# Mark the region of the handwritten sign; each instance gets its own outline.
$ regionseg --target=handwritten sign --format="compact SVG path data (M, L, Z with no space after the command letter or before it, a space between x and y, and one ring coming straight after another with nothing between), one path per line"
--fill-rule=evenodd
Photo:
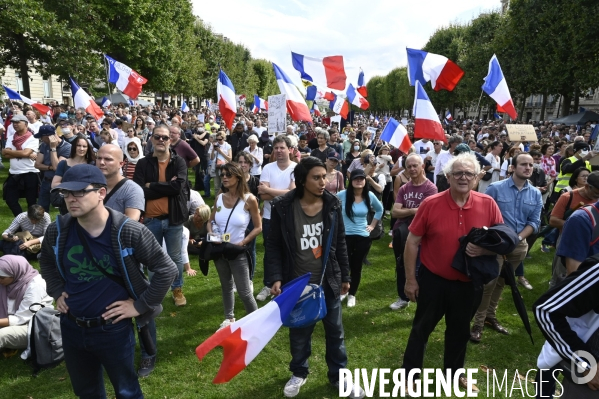
M286 130L286 94L279 94L279 95L268 96L268 129L269 135L272 133L284 133Z
M538 139L534 127L530 125L510 124L506 124L505 126L507 130L510 141L519 142L524 142L526 141L531 142L536 142Z

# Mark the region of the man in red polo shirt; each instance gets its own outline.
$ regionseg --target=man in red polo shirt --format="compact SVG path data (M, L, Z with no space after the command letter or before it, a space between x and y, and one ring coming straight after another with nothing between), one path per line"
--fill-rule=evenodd
M450 189L427 198L422 202L410 227L404 254L406 278L405 293L411 301L418 302L408 343L404 354L403 365L407 375L410 370L417 368L422 369L425 349L429 336L444 315L446 321L444 363L444 368L451 370L452 374L464 365L467 344L470 336L470 322L480 302L480 292L476 296L473 284L468 277L450 266L459 246L458 238L468 234L472 227L492 226L503 222L501 213L492 197L471 190L477 185L477 177L481 167L473 154L462 153L449 161L443 171L450 185ZM492 254L491 252L469 243L465 252L472 257ZM419 245L421 262L417 281L416 276L416 260ZM468 383L465 377L461 376L459 382L463 389ZM477 392L479 388L473 387L473 391Z

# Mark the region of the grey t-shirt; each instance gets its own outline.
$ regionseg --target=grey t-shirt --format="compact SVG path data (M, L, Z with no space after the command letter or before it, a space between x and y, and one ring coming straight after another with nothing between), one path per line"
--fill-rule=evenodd
M294 275L297 277L304 275L309 272L311 273L310 284L319 284L321 278L323 266L322 263L323 249L322 245L323 237L323 224L322 211L311 217L305 214L298 199L294 199L293 207L295 226L296 250Z
M120 212L124 213L126 208L132 208L144 211L145 209L145 199L143 189L137 184L131 180L127 180L109 199L105 205L110 208Z

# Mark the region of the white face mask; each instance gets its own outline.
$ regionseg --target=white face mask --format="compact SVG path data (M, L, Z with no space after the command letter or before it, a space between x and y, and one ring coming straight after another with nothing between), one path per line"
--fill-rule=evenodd
M584 157L585 156L588 154L588 150L586 148L585 150L581 150L580 153L580 155Z
M63 134L67 135L71 133L71 129L69 128L63 128L61 129Z
M360 150L360 146L355 146L353 147L355 151L359 151Z

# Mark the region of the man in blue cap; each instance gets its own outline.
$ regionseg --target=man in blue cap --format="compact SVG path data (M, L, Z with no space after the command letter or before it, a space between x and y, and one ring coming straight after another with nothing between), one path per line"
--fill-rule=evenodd
M35 167L42 172L43 177L41 181L38 204L45 208L46 213L50 211L50 194L51 184L57 167L59 162L70 157L71 148L71 144L57 135L54 126L50 125L42 125L34 136L37 139L41 139L42 143L40 144L39 153L36 158Z
M56 307L61 313L61 331L66 365L76 397L106 397L102 369L108 374L117 397L143 398L134 364L135 342L132 319L136 318L140 330L162 311L161 303L178 273L177 268L150 231L142 224L129 219L121 213L105 207L103 201L106 196L106 179L100 170L92 165L82 164L71 167L63 176L62 183L54 188L64 199L69 213L58 217L47 229L40 256L40 269L47 286L47 291L56 301ZM142 262L154 274L150 284L140 269Z

